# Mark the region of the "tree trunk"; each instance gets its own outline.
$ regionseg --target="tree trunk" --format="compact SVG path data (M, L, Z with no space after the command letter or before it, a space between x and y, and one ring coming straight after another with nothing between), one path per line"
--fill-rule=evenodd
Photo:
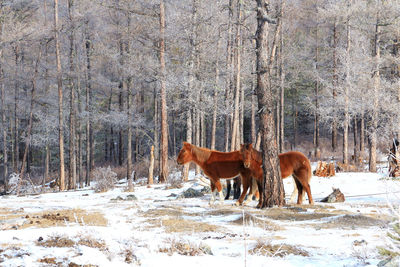
M379 64L380 58L380 49L379 45L380 37L380 20L379 7L377 7L376 23L375 27L374 50L373 54L375 62L375 69L373 75L374 79L373 92L373 107L371 117L371 123L369 132L369 141L370 145L369 154L369 172L376 172L377 170L376 162L377 158L376 149L377 151L377 133L376 133L378 125L379 100L380 82L380 68Z
M353 121L353 125L354 141L354 162L355 166L359 166L360 162L359 160L360 158L359 152L358 137L358 122L357 117L354 117Z
M0 77L1 99L1 118L3 129L2 128L3 154L3 169L4 185L5 183L4 189L4 193L7 192L8 188L8 159L7 138L6 116L5 103L5 94L4 73L3 66L4 65L0 64ZM3 55L3 50L1 47L0 52L0 57L2 63L4 58ZM0 33L0 39L2 39L3 28L3 24L1 24Z
M365 121L364 114L363 111L360 115L360 161L363 162L365 157L364 158L365 150Z
M167 130L168 124L167 116L166 95L166 86L165 53L165 13L164 0L160 0L160 49L159 53L160 57L161 86L160 96L161 98L161 159L160 182L166 182L168 178L168 128Z
M129 79L126 90L127 96L127 114L128 118L127 135L127 171L128 187L128 191L131 192L133 191L133 181L132 173L133 169L132 164L132 128L131 123L132 125L132 121L131 116L132 118L131 109L132 102L131 87L130 89L131 85L130 77Z
M239 111L240 89L241 59L240 51L241 37L241 28L240 24L241 18L241 9L240 0L237 3L237 24L236 33L235 62L234 61L235 67L235 91L234 106L233 121L231 141L231 151L240 149L240 143L236 141L239 134Z
M350 121L349 114L349 89L351 85L350 82L350 46L351 42L350 35L350 25L349 16L347 19L346 31L347 35L346 48L346 55L347 59L346 70L346 84L344 90L345 90L344 95L345 100L344 111L343 140L343 161L345 168L347 168L349 163L348 156L348 134Z
M338 78L337 69L338 60L337 56L338 40L337 25L337 21L336 17L334 22L333 29L333 45L334 43L333 52L333 85L332 94L334 103L335 103L337 95ZM332 145L332 150L335 152L337 148L337 121L336 116L334 116L332 122L332 142L331 147Z
M91 43L88 34L88 32L85 37L86 59L86 64L87 62L86 69L87 73L86 94L86 112L89 113L89 117L86 123L86 183L85 181L86 186L90 186L91 160L91 133L91 114L90 116L91 110L91 100L90 102L91 97L90 64L90 49Z
M319 85L318 76L315 82L315 108L314 129L314 154L316 159L320 159L321 155L319 144L319 134L320 136L319 129L319 116L320 118L319 111ZM318 65L319 59L319 38L318 33L319 27L318 22L317 20L316 30L315 41L316 39L315 58L315 69L317 76L319 71Z
M155 149L154 150L155 158L155 162L159 161L158 167L160 164L160 160L159 149L160 145L159 138L159 105L158 101L157 90L155 86L154 89L154 95L153 93L154 99L154 145Z
M280 93L280 111L279 118L280 116L279 133L280 140L279 147L280 148L279 152L281 153L286 150L285 149L284 145L285 141L284 129L285 121L285 88L284 84L285 76L284 72L283 51L283 32L282 27L283 29L282 20L281 22L280 36L279 55L279 71ZM281 1L281 9L283 9L283 4ZM281 18L283 15L283 10L281 10Z
M21 183L24 178L26 162L27 162L28 152L30 145L33 120L33 111L35 99L36 91L36 81L38 74L38 68L40 60L41 54L41 48L39 45L39 50L37 53L37 59L35 64L35 68L34 75L32 81L31 96L29 117L27 129L27 134L26 138L24 151L23 158L20 171L19 173L20 179L18 185L16 194L19 195L19 194Z
M262 133L263 171L264 169L264 188L263 199L261 208L268 207L272 207L275 205L281 206L285 204L284 193L284 189L280 172L275 131L273 96L271 88L269 88L270 71L269 66L273 60L274 54L274 48L272 48L271 57L268 57L268 26L267 21L263 19L268 16L267 6L263 0L257 0L257 30L256 34L257 76L257 86L258 106L260 111L260 129ZM276 30L275 36L279 29L279 18Z
M225 98L225 113L226 111L225 120L225 127L224 141L225 151L228 152L229 150L229 140L230 124L231 126L230 119L230 112L229 112L231 104L230 103L231 94L233 82L232 77L233 73L232 69L233 63L233 52L232 45L233 41L232 32L233 4L233 0L229 0L228 17L227 45L226 72Z
M154 164L154 146L151 146L150 157L149 171L148 180L148 185L153 185L153 180Z
M219 81L219 60L217 56L215 66L215 83L214 87L213 104L213 114L212 118L211 137L211 144L210 146L211 150L215 150L216 136L217 115L218 107L218 101ZM219 49L221 41L220 31L219 34L217 44L217 54L219 53Z
M75 29L72 12L73 0L68 0L68 11L69 19L71 24L71 28L69 33L70 49L69 53L70 73L69 81L70 91L70 133L69 156L70 160L69 165L69 174L68 189L75 189L76 187L76 144L75 135L76 137L75 124L75 89L74 78L71 76L75 73L74 54L75 53L74 46L74 33Z
M17 112L18 108L19 88L18 71L19 51L19 47L20 46L16 45L15 50L15 77L16 77L15 81L15 85L14 106L14 133L13 131L14 136L13 141L14 139L13 154L13 168L15 173L17 173L19 164L19 129L18 131L19 125L18 114Z
M59 33L58 10L58 0L54 0L54 18L55 38L56 50L57 72L57 78L59 101L59 158L60 162L59 171L59 187L61 191L65 190L65 178L64 155L64 144L63 107L63 100L62 77L61 63L60 46Z

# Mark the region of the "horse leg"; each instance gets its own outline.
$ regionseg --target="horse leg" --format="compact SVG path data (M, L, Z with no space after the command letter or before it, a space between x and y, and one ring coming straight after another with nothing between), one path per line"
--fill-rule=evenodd
M210 178L211 195L211 198L209 202L210 206L211 204L212 206L215 201L215 197L214 192L216 188L215 183L212 181L214 180Z
M256 179L259 193L259 202L256 207L257 208L261 208L263 204L264 193L263 193L264 191L262 179Z
M229 198L232 185L231 186L231 182L228 178L228 180L226 180L227 188L227 193L225 199L226 200L230 199Z
M224 198L222 190L222 186L220 180L218 179L217 181L216 179L215 186L219 194L220 204L223 204L224 202Z
M313 197L312 199L311 191L309 183L308 174L308 170L304 169L302 169L296 172L296 176L297 176L299 181L304 189L307 193L309 201L309 204L312 205L314 204ZM300 196L300 193L299 194Z
M253 196L255 196L258 191L257 184L257 183L256 179L252 177L251 180L250 187L250 191L245 202L243 203L246 205L252 200Z
M241 195L241 178L237 177L234 180L233 189L234 187L234 199L239 199Z
M241 173L241 178L243 185L243 191L239 198L236 202L235 205L238 206L242 205L244 199L248 191L248 190L250 183L250 179L252 178L246 175L242 175Z
M294 188L290 198L290 203L296 203L296 198L298 195L298 188L297 190L296 180L294 176L292 176L292 180ZM304 195L304 192L303 193Z
M302 204L303 196L303 187L302 183L298 180L297 176L294 175L296 186L297 187L298 195L297 204Z

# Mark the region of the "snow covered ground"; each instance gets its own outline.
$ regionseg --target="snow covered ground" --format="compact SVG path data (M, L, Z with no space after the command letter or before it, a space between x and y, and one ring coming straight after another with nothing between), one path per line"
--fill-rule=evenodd
M382 259L376 247L388 245L386 234L394 215L387 203L399 208L400 182L384 179L382 174L362 173L340 173L331 178L313 177L311 181L311 191L316 202L314 206L289 204L285 207L259 210L254 208L257 204L255 200L243 207L236 207L233 200L228 200L222 205L209 206L210 193L194 199L177 197L188 188L203 189L192 174L189 181L180 189L167 189L165 185L155 185L150 188L137 184L133 193L125 192L126 184L121 184L113 190L105 193L95 193L90 188L72 192L50 193L25 197L6 196L0 197L0 266L76 266L81 265L116 266L229 266L344 266L377 265ZM326 204L318 201L332 192L332 187L340 188L347 200L343 203ZM293 187L291 178L284 180L286 194L288 199ZM138 200L131 198L132 193Z

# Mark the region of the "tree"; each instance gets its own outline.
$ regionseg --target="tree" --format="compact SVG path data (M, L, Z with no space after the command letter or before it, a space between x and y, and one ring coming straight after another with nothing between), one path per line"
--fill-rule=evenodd
M276 47L277 38L279 31L280 18L277 19L274 36L274 42L270 54L268 54L269 41L267 37L268 36L269 26L273 22L269 16L267 8L269 3L265 0L257 0L257 21L256 44L257 66L256 70L257 74L257 86L256 88L258 100L258 105L260 112L260 129L262 136L263 168L264 172L264 184L263 203L261 208L267 207L271 207L275 205L281 206L285 203L284 196L284 190L280 171L276 140L275 136L274 105L272 90L269 85L270 73L271 66L274 59Z
M166 182L168 178L168 126L167 113L166 96L165 57L165 11L164 0L160 0L160 52L160 77L161 89L160 93L161 103L161 167L160 174L159 178L160 182Z
M60 162L59 171L59 186L62 192L65 188L65 178L64 155L64 142L63 107L63 100L62 77L61 61L60 48L59 32L58 9L58 0L54 0L54 22L55 38L56 54L57 76L58 96L59 114L59 158Z

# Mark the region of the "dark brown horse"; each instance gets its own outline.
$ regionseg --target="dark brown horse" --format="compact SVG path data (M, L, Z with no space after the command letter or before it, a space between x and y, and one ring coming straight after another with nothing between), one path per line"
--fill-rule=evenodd
M240 175L242 179L244 188L250 187L246 183L251 182L250 171L244 167L241 155L239 151L227 152L222 152L196 146L186 142L183 142L183 146L177 158L177 163L181 165L186 163L193 162L200 166L204 173L210 180L212 195L210 202L211 205L215 200L214 190L215 191L219 192L220 201L223 202L222 185L221 187L220 179L230 179ZM236 203L237 205L241 205L246 194L247 190L243 191L239 199Z
M312 175L310 162L306 156L300 152L296 151L291 151L277 155L279 156L281 174L283 179L292 175L295 181L298 192L297 204L302 204L303 192L304 189L307 193L310 205L314 203L312 197L309 183ZM241 145L240 152L242 156L245 167L251 170L251 175L256 179L258 184L263 184L262 153L253 148L252 144ZM260 194L259 206L262 203L263 187L258 186ZM243 178L243 184L245 184L244 177ZM247 189L243 188L243 190L247 192ZM245 183L249 185L249 182Z

